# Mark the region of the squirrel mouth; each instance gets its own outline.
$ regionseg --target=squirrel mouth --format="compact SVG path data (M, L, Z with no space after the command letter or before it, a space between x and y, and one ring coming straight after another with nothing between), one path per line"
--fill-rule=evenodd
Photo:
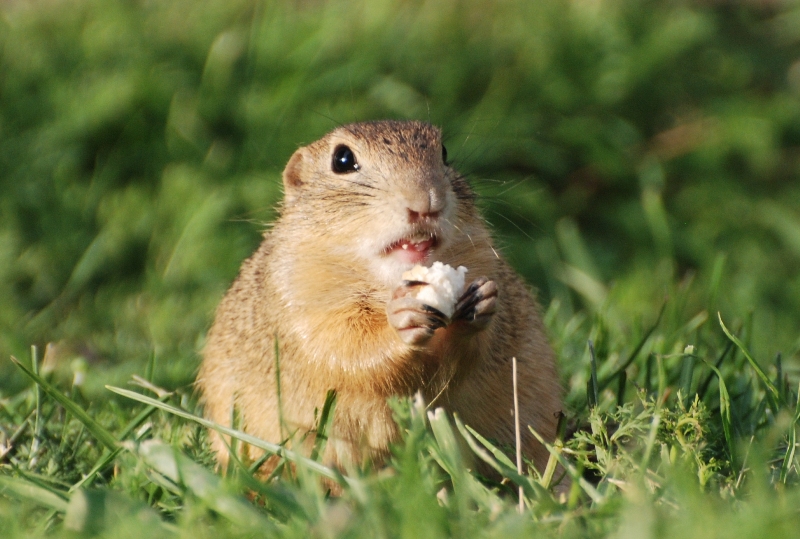
M425 260L429 255L438 245L438 241L435 235L431 233L425 233L398 240L388 246L384 252L385 254L399 259L404 262L416 264Z

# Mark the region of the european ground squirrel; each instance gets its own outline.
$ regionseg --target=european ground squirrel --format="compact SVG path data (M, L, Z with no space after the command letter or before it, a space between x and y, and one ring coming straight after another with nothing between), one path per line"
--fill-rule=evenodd
M274 355L276 338L279 350L281 403L284 425L290 432L305 433L315 426L315 409L321 408L329 389L336 389L335 424L323 460L336 467L368 459L379 464L388 454L389 444L400 436L386 398L421 393L426 401L457 415L484 436L513 447L515 438L512 383L512 356L518 359L520 412L523 454L542 470L549 455L524 426L531 425L548 440L554 438L563 395L552 350L549 346L535 300L519 276L498 256L467 181L449 166L439 129L422 122L385 121L345 125L293 153L283 173L284 198L279 217L266 233L262 244L246 262L219 307L203 352L204 359L197 380L208 419L229 426L236 408L240 428L257 437L277 443L282 441ZM435 262L467 267L467 286L449 316L416 298L422 282L404 280L402 275L416 265L430 266ZM226 445L212 432L212 442L222 464L228 459ZM250 447L250 461L261 455Z

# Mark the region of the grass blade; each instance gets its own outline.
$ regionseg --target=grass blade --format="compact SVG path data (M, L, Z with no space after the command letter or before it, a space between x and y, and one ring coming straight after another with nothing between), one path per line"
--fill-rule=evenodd
M708 388L715 374L712 372L707 375L705 379L698 388L697 394L702 401ZM726 346L722 353L714 364L718 369L722 363L727 355L732 350L734 346L733 342L729 341Z
M476 502L479 506L488 509L495 505L496 495L476 479L467 469L464 463L461 446L452 427L447 413L441 408L427 412L428 420L436 442L429 445L429 451L434 459L450 477L461 510L467 511L469 500Z
M590 408L597 406L599 399L599 391L597 373L597 361L593 342L589 339L588 346L590 351L591 369L591 374L587 396L589 401Z
M599 384L600 389L604 389L607 385L628 368L634 361L652 334L660 324L667 304L666 300L662 305L662 306L655 322L645 333L629 356L625 362L621 365L612 373L603 379Z
M438 445L438 454L445 470L456 480L465 469L461 449L446 413L443 408L437 408L436 410L428 412L428 420Z
M350 486L357 481L352 478L346 477L332 469L272 442L265 441L241 431L223 426L183 410L135 392L112 386L106 385L108 390L136 401L150 405L177 416L194 422L223 434L230 436L257 448L280 456L294 463L302 465L315 472L338 483L346 482Z
M655 361L655 355L652 353L650 353L647 358L645 372L645 391L648 396L652 393L652 378L653 364Z
M118 446L115 450L111 451L106 450L91 470L79 481L70 488L70 492L74 492L90 483L96 475L108 467L115 459L117 455L122 451ZM156 411L156 407L148 406L128 423L119 436L119 440L124 440L128 436ZM158 398L162 402L166 401L172 394L168 394Z
M35 373L28 367L12 356L11 360L27 375L49 396L55 400L60 404L70 413L74 415L96 439L109 449L113 451L117 448L117 439L108 431L93 419L89 416L87 412L72 400Z
M106 451L100 458L92 469L80 480L71 487L70 487L69 492L75 492L91 482L98 474L111 465L121 451L123 449L119 447L112 451Z
M332 389L327 392L325 401L319 416L317 430L314 443L314 446L310 455L311 459L316 461L320 455L323 455L328 441L328 434L331 430L333 426L333 421L335 409L336 397L336 391Z
M720 314L718 313L719 322L724 333L742 352L746 358L766 387L770 406L773 410L773 412L777 413L780 400L780 395L779 391L760 366L751 355L743 343L735 336L730 332L723 322Z
M643 472L647 470L655 443L661 421L661 412L656 412L652 419L646 443L645 449L640 466L640 467Z
M502 465L503 469L502 473L506 472L503 470L516 470L515 465L509 457L471 427L463 424L456 415L456 425L463 425L465 430L473 437L479 441L483 445L485 449L489 451L496 461ZM465 437L469 442L469 438Z
M148 382L152 383L154 382L156 366L156 351L152 350L149 356L147 364L145 368L145 373L144 377Z
M717 367L706 361L707 366L717 375L719 384L720 412L724 435L730 459L733 466L736 461L735 446L735 441L733 435L731 416L731 403L729 394L721 373Z
M157 511L140 500L133 499L120 492L112 490L80 490L71 496L64 518L63 527L70 532L66 537L113 537L126 528L136 530L131 535L145 536L151 539L174 537L167 522L162 521ZM129 535L123 532L123 536Z
M691 388L695 363L694 348L689 344L684 351L684 352L681 364L680 383L684 405L688 408L692 400L691 397Z
M558 449L551 444L547 443L539 433L528 424L528 429L534 436L559 462L567 471L573 482L578 484L581 489L596 503L602 503L606 498L590 484L575 467L561 455Z
M624 400L627 383L627 371L622 371L619 376L617 391L617 406L620 407L624 405L625 399Z
M62 497L49 490L22 478L0 475L0 493L11 495L19 499L23 499L60 512L65 512L69 503Z
M34 432L37 439L41 434L41 430L42 426L41 422L42 404L42 388L37 384L35 391L35 411L36 409ZM36 345L31 345L31 370L37 375L39 375L39 365L37 349Z
M134 448L134 453L147 465L181 488L188 490L215 512L231 521L247 528L274 531L272 524L241 496L229 493L223 486L222 478L193 461L178 450L162 442L152 440L148 440Z
M785 484L787 483L788 473L794 461L796 451L797 439L797 435L796 424L793 423L790 428L788 439L787 450L782 463L780 474L780 481Z
M789 433L787 451L784 457L781 468L780 477L781 482L786 484L788 476L788 473L795 461L797 441L797 424L800 419L800 385L798 388L798 399L796 404L795 411ZM780 363L780 354L777 359Z
M529 497L534 497L536 493L529 479L525 476L518 473L515 466L509 458L501 451L471 428L471 427L464 425L458 416L454 416L455 423L458 430L466 441L468 445L475 455L488 464L496 471L524 490L525 494ZM478 446L477 439L485 448Z

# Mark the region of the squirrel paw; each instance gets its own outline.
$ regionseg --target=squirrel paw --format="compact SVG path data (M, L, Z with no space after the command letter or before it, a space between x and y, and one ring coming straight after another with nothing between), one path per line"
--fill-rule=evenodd
M484 329L489 323L496 310L497 294L498 292L496 283L485 277L479 277L468 286L457 303L452 317L453 321L461 320L467 323L476 330Z
M427 283L418 281L403 281L401 285L394 291L393 296L387 306L387 314L390 325L396 329L401 339L409 345L418 346L426 344L431 338L436 330L446 326L450 321L445 314L415 298L416 293L420 287L428 285Z

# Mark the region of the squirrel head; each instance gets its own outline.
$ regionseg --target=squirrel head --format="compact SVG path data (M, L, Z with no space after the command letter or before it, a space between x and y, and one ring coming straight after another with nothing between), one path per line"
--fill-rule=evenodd
M347 257L366 259L374 270L387 279L396 280L400 274L417 264L428 265L462 233L461 222L465 216L474 215L472 192L464 179L448 165L440 130L424 122L381 121L346 125L336 129L317 141L295 151L283 172L284 199L282 218L300 222L314 234L320 248Z

